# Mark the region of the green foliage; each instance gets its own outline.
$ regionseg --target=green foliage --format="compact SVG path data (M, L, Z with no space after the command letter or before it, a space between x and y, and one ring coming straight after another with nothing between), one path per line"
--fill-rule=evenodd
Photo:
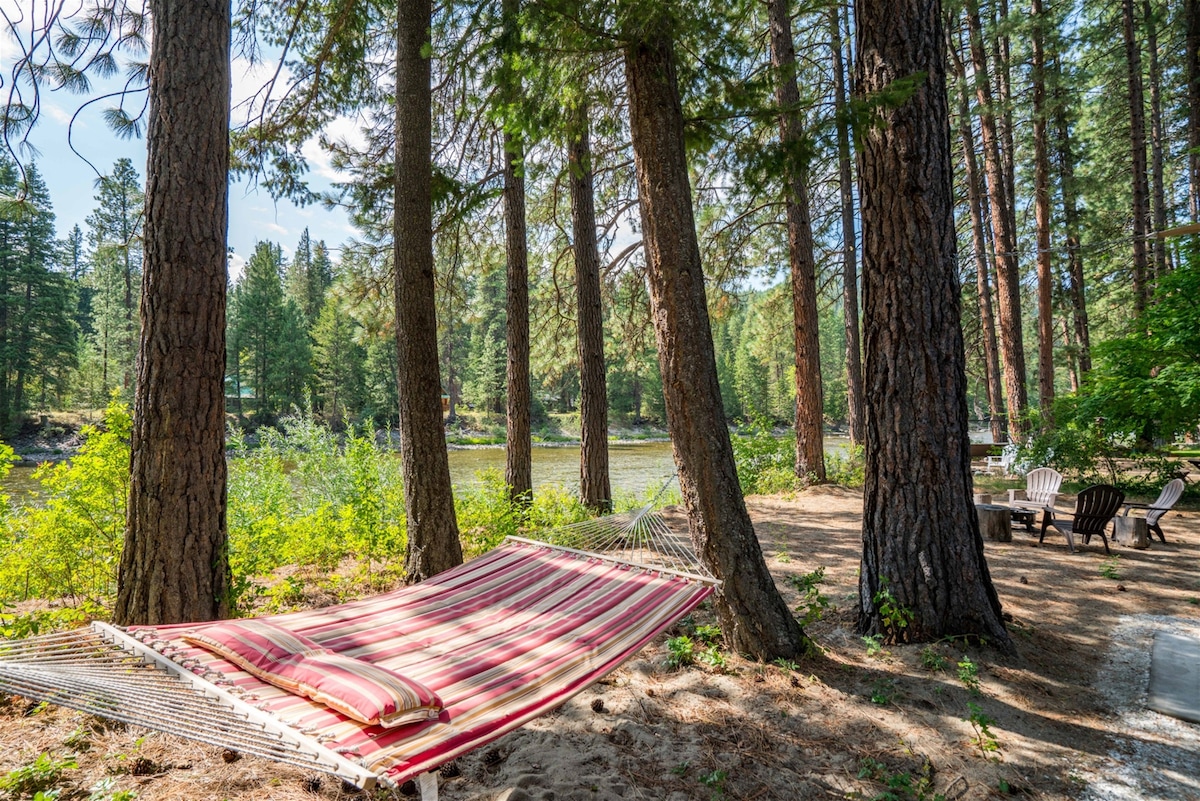
M406 544L403 491L399 460L389 449L377 444L371 431L350 428L341 442L327 426L306 414L281 419L280 428L259 429L260 445L251 449L240 432L230 431L231 451L228 517L230 537L230 558L236 601L253 587L251 580L286 564L331 569L347 557L357 562L359 577L371 583L387 582L399 571Z
M1160 451L1130 451L1129 440L1107 433L1104 427L1095 421L1084 421L1067 418L1056 428L1036 434L1018 451L1018 460L1024 464L1054 467L1069 480L1082 484L1105 483L1115 485L1130 494L1155 496L1167 482L1176 477L1181 469L1181 462ZM1069 409L1071 401L1068 397L1055 409Z
M84 443L70 462L44 464L34 473L41 486L41 505L25 505L9 516L8 536L13 546L0 553L0 600L19 600L33 597L69 599L74 605L85 601L102 606L115 592L119 556L123 544L128 490L130 414L124 405L113 401L105 411L103 428L85 426L82 432Z
M1100 575L1107 579L1116 580L1120 580L1120 575L1118 567L1119 555L1115 554L1106 558L1099 569Z
M848 445L844 448L839 448L826 452L825 459L827 479L830 483L849 488L861 488L865 480L865 448L861 445Z
M975 733L972 743L978 747L983 757L987 759L990 754L1000 751L1000 747L998 739L990 728L996 721L985 713L979 705L969 702L968 706L969 714L964 720L970 724Z
M824 566L802 576L790 576L789 581L800 595L800 600L797 607L801 613L799 621L802 628L823 619L827 612L832 611L835 607L828 597L821 592L820 585L824 580L825 572Z
M669 638L667 642L668 653L667 666L673 669L679 669L694 664L696 653L696 644L692 638L686 635L682 635L675 637Z
M1131 319L1128 332L1099 344L1093 349L1095 364L1081 393L1067 406L1074 421L1100 421L1105 435L1128 437L1144 447L1159 439L1169 440L1200 425L1200 303L1200 250L1195 241L1188 242L1178 268L1157 279L1153 299L1139 318Z
M920 653L921 665L926 669L935 672L940 672L946 669L947 663L946 658L937 652L932 645L923 647Z
M767 425L757 425L745 434L733 437L732 444L740 483L745 494L769 494L795 490L799 484L795 471L795 434L791 433L777 436Z
M885 790L871 797L871 801L945 801L945 795L938 793L932 793L934 772L932 764L927 760L923 763L919 777L907 772L893 772L884 762L871 758L865 758L859 764L858 779L870 779L884 785Z
M862 637L862 641L866 647L867 657L875 657L880 656L883 652L883 635L879 634L867 635Z
M957 674L959 679L972 695L978 695L982 692L978 672L978 667L968 656L964 656L962 660L957 663Z
M90 792L87 801L132 801L137 798L137 791L117 789L116 784L116 779L110 776L101 779L89 788Z
M70 755L57 759L48 752L42 752L34 762L20 767L0 778L0 792L5 793L7 798L16 800L41 794L43 798L56 798L58 791L53 789L60 780L65 771L78 769L77 759ZM49 795L50 791L56 794Z
M899 603L885 583L875 594L873 599L885 629L891 636L899 638L901 632L914 618L913 612Z

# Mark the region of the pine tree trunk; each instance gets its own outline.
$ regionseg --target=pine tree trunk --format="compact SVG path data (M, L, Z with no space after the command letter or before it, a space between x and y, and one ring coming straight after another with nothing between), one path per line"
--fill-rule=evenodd
M396 87L395 247L396 285L395 289L400 439L408 538L406 566L409 581L420 581L463 562L454 509L441 407L432 241L431 66L427 48L432 9L430 0L403 0L398 4Z
M807 639L774 585L744 503L722 405L693 213L683 134L683 120L669 23L655 18L652 29L631 31L625 53L630 125L634 151L653 318L657 340L665 406L693 543L706 565L723 584L717 605L728 647L762 660L794 658L805 651Z
M504 135L504 186L503 190L506 243L506 454L505 481L511 500L519 506L526 506L532 502L530 351L528 269L524 168L524 143L518 135L507 129ZM500 45L502 60L499 94L510 109L518 105L522 91L519 77L512 63L518 56L520 35L519 20L520 0L503 0L501 9L503 30Z
M965 364L957 267L941 8L939 0L861 0L857 7L858 37L857 95L864 99L888 89L898 79L915 75L926 76L901 106L881 108L882 120L863 132L859 154L860 197L862 202L866 413L866 454L859 629L862 634L882 634L891 641L932 641L948 636L980 636L1001 649L1012 650L986 564L974 505L970 466ZM882 614L879 601L887 594L914 617L905 627Z
M1039 406L1043 430L1053 427L1052 408L1055 394L1054 377L1053 344L1054 338L1052 292L1055 281L1052 265L1050 219L1050 168L1047 139L1047 116L1045 83L1044 26L1046 22L1041 0L1031 0L1032 31L1031 58L1033 137L1035 169L1034 212L1036 228L1039 366Z
M1016 239L1017 224L1016 218L1015 152L1011 81L1011 51L1010 40L1006 30L1009 13L1007 0L997 0L993 6L993 21L996 34L992 41L994 63L995 97L997 106L993 111L996 121L1008 205L1005 210L1009 218L1009 227Z
M580 492L582 504L594 510L607 512L613 506L609 471L607 397L600 270L595 216L593 175L586 107L581 105L573 120L573 127L568 145L568 161L573 231L573 249L576 272L577 328L580 383L581 452L580 463Z
M989 250L984 224L986 199L980 187L980 177L967 89L965 65L960 55L958 43L949 40L948 49L953 58L959 87L959 126L963 147L976 275L976 283L984 348L986 393L988 399L989 427L993 443L1004 442L1008 429L1003 400L998 345L996 334L988 256Z
M1144 102L1140 44L1136 39L1133 0L1122 0L1123 29L1127 69L1128 101L1130 117L1131 177L1132 213L1133 295L1135 315L1139 316L1145 308L1149 294L1147 276L1149 266L1146 241L1148 216L1148 197Z
M506 357L506 447L505 480L511 500L523 507L532 502L530 353L528 265L522 146L513 135L505 133L504 208L506 235Z
M1090 337L1085 292L1085 279L1082 255L1079 216L1074 169L1074 155L1071 145L1071 135L1067 112L1067 105L1059 61L1056 56L1051 62L1055 77L1054 117L1056 130L1057 162L1059 166L1064 229L1068 266L1068 291L1072 312L1074 341L1079 372L1083 375L1091 370L1090 348Z
M997 292L999 303L1000 329L1010 438L1022 440L1027 428L1026 414L1028 405L1020 296L1020 275L1017 258L1015 233L1009 212L1009 199L992 101L986 56L983 45L983 33L976 0L967 0L966 8L980 117L997 278Z
M140 337L133 422L128 515L113 618L117 624L160 624L208 620L228 616L230 583L226 517L225 407L224 402L227 198L229 154L228 133L230 94L230 4L219 0L154 0L149 6L152 21L146 203Z
M772 65L776 81L776 100L780 113L780 137L788 159L784 193L792 294L796 400L794 422L796 437L795 470L797 476L803 483L823 483L826 479L823 439L823 394L819 350L819 323L816 296L816 270L807 181L809 168L800 155L805 135L799 109L799 94L796 83L796 60L788 0L768 0Z
M853 445L863 444L862 370L858 289L856 229L852 168L852 160L842 44L840 8L834 4L829 11L830 16L831 50L834 74L835 110L837 121L837 141L843 248L843 309L846 361L848 421L850 440Z
M1164 169L1164 135L1161 90L1162 77L1158 56L1157 15L1150 0L1143 0L1143 12L1147 34L1147 41L1151 119L1151 166L1153 231L1158 232L1167 229ZM1150 239L1153 250L1153 271L1156 279L1165 276L1168 270L1168 260L1166 242L1161 239Z
M1187 123L1188 141L1187 173L1188 179L1190 220L1200 220L1200 0L1183 0L1185 33L1185 54L1184 73L1187 84L1188 110Z

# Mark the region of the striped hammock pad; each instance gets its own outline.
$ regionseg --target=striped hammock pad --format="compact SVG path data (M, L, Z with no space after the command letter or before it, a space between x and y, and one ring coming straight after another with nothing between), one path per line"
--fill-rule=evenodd
M713 583L539 544L511 541L484 556L418 584L380 596L343 605L271 617L271 622L319 643L322 647L384 667L420 682L440 696L444 706L439 718L386 729L364 725L306 698L273 687L212 654L183 643L182 634L199 628L194 624L129 630L130 634L353 762L359 763L387 783L400 784L495 739L554 708L617 667L711 593Z

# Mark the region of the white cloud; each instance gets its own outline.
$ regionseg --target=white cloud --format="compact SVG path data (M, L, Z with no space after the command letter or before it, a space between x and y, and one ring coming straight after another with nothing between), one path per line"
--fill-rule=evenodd
M70 123L73 115L65 109L58 105L53 103L43 103L43 110L49 117L59 124L64 126ZM81 118L76 121L74 128L78 130L86 128L86 122Z
M239 254L235 252L229 255L227 270L231 283L237 283L244 273L246 265L246 259Z
M320 146L319 137L313 137L304 143L301 149L302 154L308 162L313 173L329 181L342 180L345 176L333 167L330 154ZM341 116L329 123L324 130L325 139L335 142L345 142L360 148L365 146L366 139L362 132L360 121L356 118Z

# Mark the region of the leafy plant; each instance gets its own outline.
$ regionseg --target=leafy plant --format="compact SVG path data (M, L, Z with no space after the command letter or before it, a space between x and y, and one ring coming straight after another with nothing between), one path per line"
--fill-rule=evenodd
M937 652L933 646L925 646L920 652L921 665L926 669L935 672L941 672L946 668L947 662L946 658Z
M748 433L731 438L739 481L746 494L768 494L793 491L798 487L799 481L795 472L795 433L777 436L766 423L758 423Z
M877 656L883 652L883 637L880 633L861 637L866 646L867 652L867 656L872 657Z
M1119 555L1114 554L1103 561L1099 569L1100 575L1105 578L1113 580L1120 580L1120 575L1118 569L1118 565Z
M31 763L18 768L0 778L0 792L6 793L9 798L15 799L49 791L57 784L65 771L77 769L78 765L76 760L72 755L57 759L48 752L43 752Z
M803 610L799 620L802 627L806 627L824 618L825 614L835 608L832 602L820 591L820 585L824 581L825 567L818 567L817 569L802 576L790 576L789 580L800 595L798 610Z
M674 670L694 664L696 655L695 642L687 634L667 639L668 652L667 665Z
M723 798L725 795L725 782L728 777L727 772L723 770L718 769L701 774L698 778L700 783L713 790L713 798Z
M978 674L978 667L969 657L964 656L962 660L957 663L958 673L958 677L971 694L978 696L981 692L980 680Z
M990 753L998 752L1000 748L998 739L989 727L996 721L985 713L979 705L969 701L968 705L969 715L964 720L971 725L975 733L971 742L979 748L983 757L987 758Z
M945 801L944 794L931 794L933 783L933 766L927 759L923 764L920 775L915 777L907 771L894 772L883 762L870 758L865 758L860 763L858 779L870 779L884 785L886 789L872 797L871 801Z
M898 632L907 627L914 617L913 612L899 603L885 583L872 597L879 612L883 626L896 637Z

